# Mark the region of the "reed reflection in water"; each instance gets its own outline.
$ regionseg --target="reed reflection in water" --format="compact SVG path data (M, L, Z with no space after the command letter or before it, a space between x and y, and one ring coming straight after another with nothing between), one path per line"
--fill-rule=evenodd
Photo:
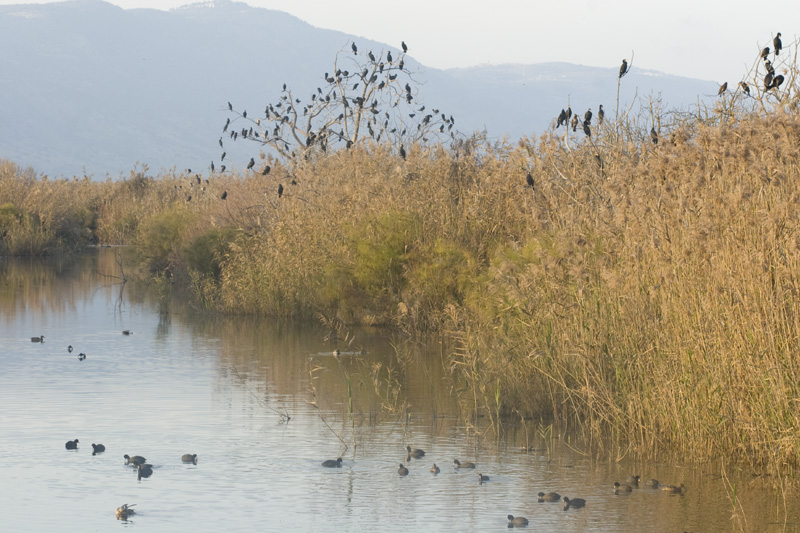
M593 461L562 440L549 438L533 424L510 426L499 441L477 438L460 424L451 384L440 362L440 345L407 346L383 330L357 330L352 346L340 346L321 325L297 325L258 319L203 317L175 303L166 310L146 285L127 283L121 293L114 249L45 261L3 261L0 265L4 283L0 289L0 397L3 451L0 455L0 522L4 531L107 530L118 523L113 511L124 503L137 504L125 525L156 531L412 531L505 531L507 514L527 517L533 531L711 531L735 529L778 531L797 529L797 508L781 513L776 496L748 478L722 480L708 467L694 469ZM615 497L612 484L633 472L669 483L685 483L689 489L683 497L643 488ZM538 491L586 498L587 508L564 512L558 503L537 503ZM136 470L124 464L123 454L144 456L153 467L153 476L137 481ZM454 470L454 458L478 463L475 470ZM427 451L423 459L406 458L406 445ZM322 468L321 461L342 456L342 468ZM197 465L181 462L184 453L198 454ZM106 451L92 457L92 442L105 444ZM64 442L79 438L78 450L66 451ZM407 477L396 474L400 462L410 469ZM43 334L45 343L31 343L30 336ZM490 476L489 482L478 484L478 472ZM428 471L434 462L442 468L437 476ZM530 452L519 451L522 444L535 448Z

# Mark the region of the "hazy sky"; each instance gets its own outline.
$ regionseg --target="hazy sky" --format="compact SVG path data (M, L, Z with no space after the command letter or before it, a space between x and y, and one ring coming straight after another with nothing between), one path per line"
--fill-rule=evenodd
M409 54L427 66L439 68L461 67L489 63L534 63L561 61L585 65L617 67L623 58L635 53L634 65L667 73L709 80L735 82L742 79L755 60L761 47L770 45L774 34L780 30L785 48L796 40L800 28L785 23L800 25L800 3L796 0L775 0L759 4L750 0L709 1L705 0L674 0L667 2L645 2L629 0L574 0L570 1L508 0L473 1L459 0L244 0L248 5L285 11L315 26L332 29L398 46L403 39L409 45ZM109 0L113 4L127 9L141 7L167 9L191 3L185 0ZM0 0L0 5L46 2L18 0Z

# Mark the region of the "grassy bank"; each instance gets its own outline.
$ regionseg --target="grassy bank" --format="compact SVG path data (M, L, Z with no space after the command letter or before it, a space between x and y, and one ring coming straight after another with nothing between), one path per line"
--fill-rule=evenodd
M506 422L540 418L576 426L601 446L610 445L649 456L726 460L788 475L798 466L800 372L800 118L794 110L782 109L707 124L696 122L657 144L599 129L591 141L567 144L551 134L510 144L408 149L406 160L381 147L343 151L287 169L272 162L272 173L204 176L173 174L154 177L140 171L121 181L43 180L7 162L0 166L0 226L4 253L35 254L89 242L133 245L131 257L144 274L168 278L193 290L200 308L222 312L312 318L320 314L349 323L392 324L411 332L444 331L457 342L450 362L466 408Z

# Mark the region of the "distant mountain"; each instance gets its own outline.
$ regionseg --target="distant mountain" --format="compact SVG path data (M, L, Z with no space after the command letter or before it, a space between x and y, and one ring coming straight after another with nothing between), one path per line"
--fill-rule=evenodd
M284 82L300 94L309 94L322 83L323 72L331 71L334 57L352 39L363 49L400 51L392 46L312 26L288 14L226 0L198 3L167 12L148 9L124 10L99 0L75 0L53 4L0 6L0 134L0 156L52 176L92 175L95 179L125 175L137 164L146 164L154 171L173 168L205 171L214 158L219 169L219 140L230 100L239 109L262 110L266 103L276 101ZM580 112L604 102L607 115L613 113L618 65L600 68L561 64L479 66L445 71L427 68L408 59L407 66L420 71L422 101L440 106L456 118L456 127L465 132L486 128L491 137L534 135L544 130L568 101ZM623 85L622 102L629 102L638 86L639 96L659 93L671 107L695 104L699 95L716 93L717 84L641 70L636 66ZM255 143L226 143L230 164L240 168L258 151Z

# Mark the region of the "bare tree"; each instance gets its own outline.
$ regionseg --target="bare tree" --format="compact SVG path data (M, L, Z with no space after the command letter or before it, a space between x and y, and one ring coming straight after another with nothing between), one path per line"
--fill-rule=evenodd
M374 53L370 50L359 54L355 42L336 53L332 71L324 73L320 86L303 98L284 83L277 102L268 103L260 116L248 115L247 110L237 111L229 101L228 110L234 116L226 121L223 130L234 141L241 139L272 148L279 157L289 162L307 158L314 153L325 153L367 142L387 143L393 146L401 156L405 157L405 146L432 141L439 142L456 136L454 117L437 108L431 108L417 101L419 84L405 64L406 49L393 58L392 51ZM223 150L222 161L225 155L222 137L219 144ZM266 166L261 172L269 172Z

